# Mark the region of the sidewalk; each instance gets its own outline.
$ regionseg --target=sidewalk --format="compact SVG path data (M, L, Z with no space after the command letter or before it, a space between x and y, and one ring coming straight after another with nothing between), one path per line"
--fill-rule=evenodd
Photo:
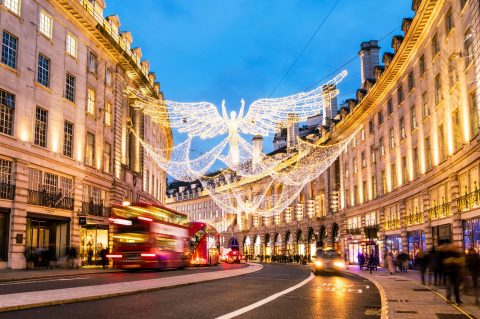
M87 275L91 274L104 273L117 272L118 270L110 268L111 269L103 269L100 267L92 268L68 269L50 269L20 270L16 270L8 269L0 270L0 282L18 281L29 280L45 279L58 277L75 276Z
M389 319L400 318L445 319L450 318L454 319L467 318L480 318L480 308L474 305L474 297L470 295L465 295L461 290L461 298L465 304L459 306L448 303L445 298L446 291L444 287L422 285L420 281L420 274L416 271L408 271L407 274L398 274L390 275L385 269L379 268L371 274L365 270L360 270L358 266L350 266L349 272L363 277L373 282L380 291L382 299L382 319L391 318ZM469 278L466 278L466 283L469 284Z

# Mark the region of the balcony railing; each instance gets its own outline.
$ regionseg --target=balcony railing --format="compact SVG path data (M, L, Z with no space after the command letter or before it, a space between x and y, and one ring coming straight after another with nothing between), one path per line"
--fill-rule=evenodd
M86 202L82 202L82 214L86 215L90 215L104 217L109 217L110 213L110 207L106 207L103 205L103 201L102 203Z
M11 183L0 183L0 199L2 199L13 200L15 196L15 185L9 184Z
M430 220L434 220L439 219L446 217L451 216L451 214L450 203L443 203L445 204L438 205L427 210L428 217Z
M398 219L391 219L393 220L389 220L385 221L384 225L384 229L387 230L391 230L400 228L400 220Z
M480 207L480 189L479 191L478 189L474 191L458 198L457 201L457 206L459 211L462 212L471 210L475 208Z
M413 213L406 216L406 224L409 225L407 226L420 224L424 222L424 217L423 212L416 212L418 213Z
M348 228L347 230L347 234L352 235L360 235L361 233L361 228Z
M74 204L74 198L67 197L60 193L50 193L45 190L41 191L32 190L28 190L28 196L27 203L33 205L62 209L69 210L73 210Z

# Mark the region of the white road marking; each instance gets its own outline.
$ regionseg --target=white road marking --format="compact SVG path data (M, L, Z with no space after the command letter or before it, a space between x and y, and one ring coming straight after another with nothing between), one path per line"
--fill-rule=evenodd
M250 311L263 305L276 299L297 289L305 285L316 277L311 273L309 277L303 281L298 284L287 289L277 293L250 305L239 309L235 311L216 318L217 319L229 319L233 318Z
M83 277L65 278L46 279L28 280L22 281L18 281L6 282L0 283L0 286L17 285L21 284L40 283L56 281L67 281L78 280L89 279L92 277L88 277L82 276Z

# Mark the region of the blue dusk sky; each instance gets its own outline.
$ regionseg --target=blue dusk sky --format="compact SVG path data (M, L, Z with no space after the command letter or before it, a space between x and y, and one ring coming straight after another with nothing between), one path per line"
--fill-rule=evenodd
M260 0L110 0L107 4L105 15L119 14L122 31L130 31L134 39L133 46L141 47L144 58L149 60L152 69L156 74L166 98L179 101L208 101L220 106L222 99L226 99L229 110L237 110L240 105L240 99L244 97L247 105L258 98L269 97L280 97L313 88L328 76L357 55L361 42L384 37L395 31L379 43L383 51L391 51L391 36L402 33L400 29L403 17L413 17L411 1L399 0L330 0ZM360 62L358 58L344 66L350 73L340 86L339 102L354 96L356 90L360 85ZM288 75L284 75L333 7L334 9ZM205 151L211 147L212 142L195 141L194 150ZM175 134L176 144L184 138L180 135ZM265 145L266 151L272 150L271 145Z

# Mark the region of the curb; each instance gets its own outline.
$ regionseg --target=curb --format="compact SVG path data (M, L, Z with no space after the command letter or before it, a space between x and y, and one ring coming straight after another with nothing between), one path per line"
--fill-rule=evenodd
M122 271L112 269L110 270L93 272L89 272L83 273L80 269L79 273L56 274L54 275L43 275L31 277L20 277L4 278L0 278L0 283L4 283L16 281L25 281L43 279L57 278L64 277L84 276L97 274L108 273L118 273Z
M351 274L365 279L373 283L376 287L380 293L381 303L382 304L381 311L381 319L388 319L389 317L389 312L388 299L385 290L378 281L365 275L357 273L355 273L349 270L346 271Z
M248 263L249 266L243 269L247 269L252 266L257 266L258 268L251 271L235 275L225 277L221 278L209 279L204 280L195 282L174 284L167 286L156 287L146 288L129 291L113 293L105 293L107 294L89 296L76 298L63 299L55 300L44 302L32 303L23 305L13 306L0 307L0 313L5 312L22 310L34 308L72 303L97 300L115 297L130 295L140 293L150 292L155 291L180 287L209 282L241 276L253 273L261 270L264 268L263 265L254 263Z

